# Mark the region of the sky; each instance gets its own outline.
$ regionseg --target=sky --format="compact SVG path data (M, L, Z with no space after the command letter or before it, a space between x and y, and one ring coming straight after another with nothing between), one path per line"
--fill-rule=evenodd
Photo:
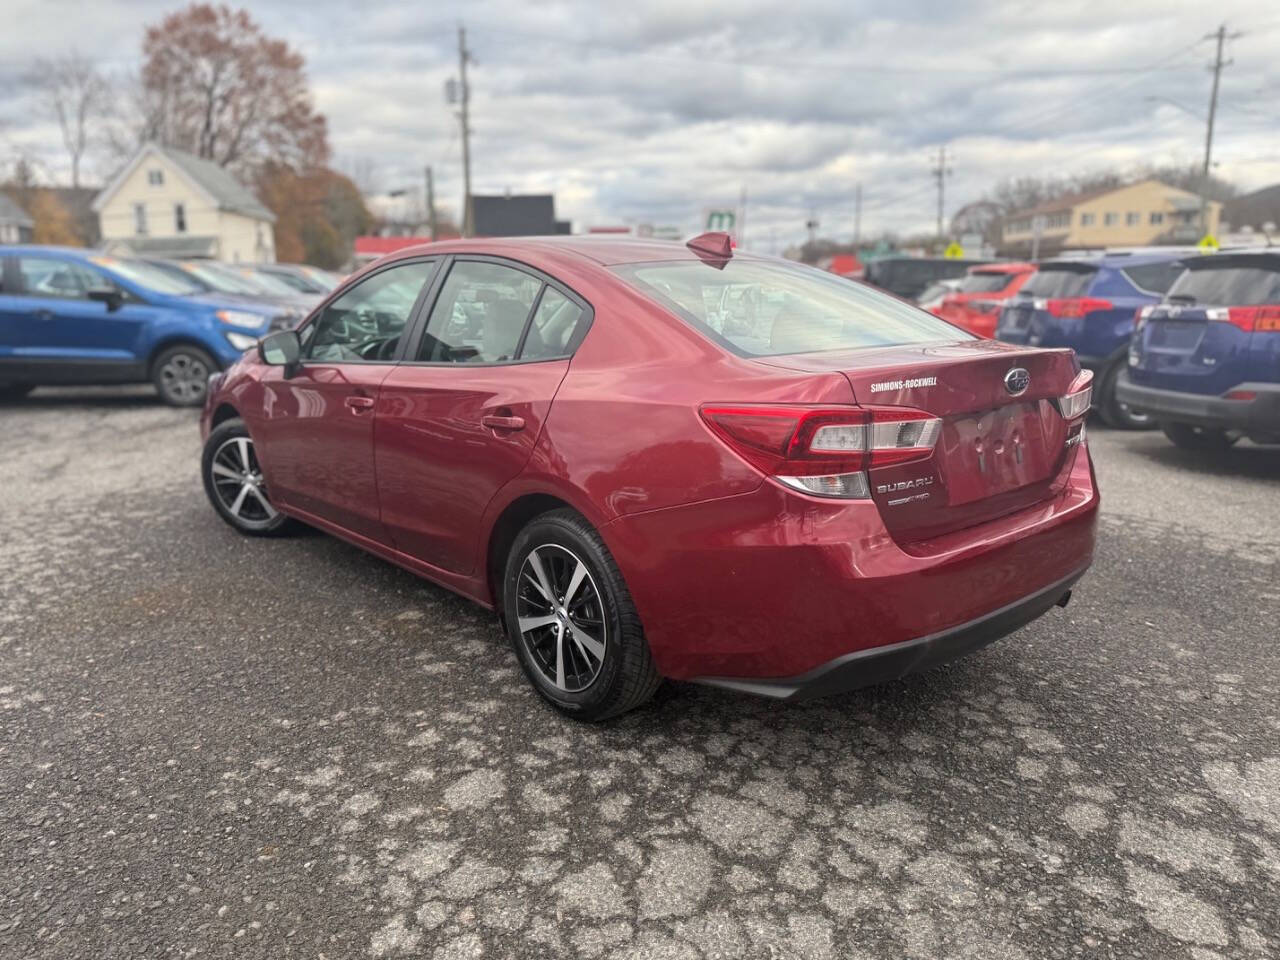
M1280 3L1252 0L1135 0L1100 2L759 2L755 0L632 0L618 4L515 0L409 3L290 1L246 4L265 30L304 53L317 105L328 118L335 164L375 190L420 189L425 164L434 169L438 201L456 213L462 192L458 123L443 87L457 72L457 28L465 24L471 64L473 193L553 192L558 216L588 226L646 223L694 231L708 208L735 207L746 190L746 244L770 252L801 239L812 215L821 235L848 241L854 233L856 189L862 189L861 234L932 230L938 191L930 172L944 143L950 169L943 200L947 217L1005 177L1060 175L1202 160L1214 43L1204 38L1222 23L1241 36L1228 42L1215 133L1215 173L1248 190L1280 180ZM180 4L147 0L6 0L0 43L0 163L20 150L38 158L48 179L67 176L59 135L25 79L34 59L77 49L116 75L138 68L143 29ZM90 177L108 178L111 162L101 153L88 163Z

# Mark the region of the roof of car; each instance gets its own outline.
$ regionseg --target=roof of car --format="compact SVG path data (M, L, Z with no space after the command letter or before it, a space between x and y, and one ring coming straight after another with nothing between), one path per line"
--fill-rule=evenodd
M680 242L640 238L581 235L577 236L548 236L485 238L440 241L409 247L396 252L397 257L427 254L484 254L518 257L521 252L533 251L548 254L567 254L608 266L641 262L701 259L686 245ZM758 255L743 251L734 251L734 258L751 259L765 259Z
M1182 249L1173 249L1166 251L1148 251L1125 253L1116 252L1078 256L1064 256L1038 261L1037 268L1049 267L1059 264L1117 268L1183 260L1198 255Z

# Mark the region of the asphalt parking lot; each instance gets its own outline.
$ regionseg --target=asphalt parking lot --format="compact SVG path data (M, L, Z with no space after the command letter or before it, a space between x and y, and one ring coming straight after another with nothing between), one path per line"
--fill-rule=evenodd
M950 668L808 706L784 706L687 685L666 684L652 705L602 728L561 720L528 689L490 614L325 535L246 541L215 518L198 483L195 415L159 406L145 391L40 391L0 418L0 957L837 957L842 958L1271 957L1280 950L1280 450L1244 446L1211 460L1179 452L1157 434L1090 433L1105 504L1097 561L1069 606Z

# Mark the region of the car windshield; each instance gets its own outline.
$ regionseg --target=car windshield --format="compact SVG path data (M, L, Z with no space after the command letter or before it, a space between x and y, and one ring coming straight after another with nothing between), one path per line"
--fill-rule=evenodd
M1042 298L1072 298L1085 296L1097 271L1092 268L1083 269L1077 268L1042 266L1021 289L1021 294Z
M249 268L240 268L232 267L226 269L250 285L256 288L254 292L264 293L274 296L296 296L298 291L278 276L268 274Z
M264 293L262 289L255 287L249 280L211 264L195 262L183 262L182 268L197 278L213 290L222 293L245 295L254 295Z
M292 292L310 294L327 292L327 288L322 287L319 283L312 280L306 275L286 272L260 271L260 275L276 279L290 288Z
M967 334L925 312L867 286L808 267L781 262L736 259L720 267L699 261L651 262L618 266L616 272L640 291L671 310L709 338L741 356L767 356L972 338Z
M132 259L105 257L94 257L92 262L143 288L158 293L169 295L185 296L201 292L201 288L198 284L142 261Z
M968 274L960 285L960 293L982 293L1001 291L1008 285L1014 274L1001 272L981 272Z
M1194 303L1227 306L1248 306L1268 304L1280 304L1280 257L1274 265L1227 265L1189 269L1175 282L1169 293L1169 298Z

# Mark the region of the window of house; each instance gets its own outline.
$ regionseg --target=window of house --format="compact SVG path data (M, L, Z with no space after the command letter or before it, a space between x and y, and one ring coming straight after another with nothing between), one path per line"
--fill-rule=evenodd
M148 171L148 182L150 186L162 186L164 183L164 174L162 169L152 169Z
M1068 211L1049 215L1046 220L1046 229L1060 229L1069 227L1072 214Z
M135 233L139 235L144 235L148 233L147 224L147 217L145 204L136 202L133 206L134 217Z
M1091 226L1095 224L1096 216L1094 213L1082 213L1080 216L1080 226Z
M185 214L185 209L183 203L178 203L174 205L174 211L175 231L179 233L185 233L187 230L187 226Z
M1126 213L1125 221L1127 226L1136 226L1140 224L1141 220L1141 213L1139 212L1131 211Z
M1115 212L1106 212L1104 215L1104 226L1113 226L1117 224L1119 220L1119 214Z
M1150 213L1149 220L1150 225L1162 225L1164 218L1164 212L1154 211Z

